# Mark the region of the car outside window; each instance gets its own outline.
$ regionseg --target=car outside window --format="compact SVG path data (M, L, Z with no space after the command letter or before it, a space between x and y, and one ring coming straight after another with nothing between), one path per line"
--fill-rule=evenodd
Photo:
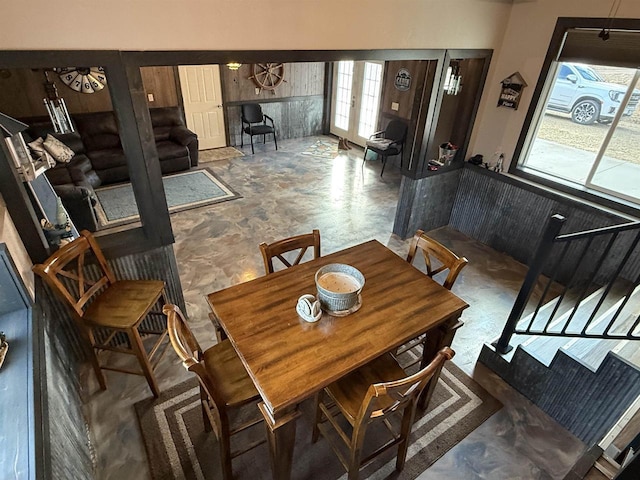
M520 157L517 168L549 180L555 179L564 185L602 195L613 196L640 206L640 111L637 107L640 102L640 92L638 85L640 70L619 67L568 63L559 63L549 74L553 82L537 118L531 125L529 137Z

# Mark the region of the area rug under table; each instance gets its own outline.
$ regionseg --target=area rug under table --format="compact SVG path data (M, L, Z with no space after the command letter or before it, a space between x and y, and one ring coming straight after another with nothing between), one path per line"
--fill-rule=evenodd
M152 478L156 480L191 479L207 480L221 478L220 462L214 433L204 431L196 377L162 393L158 399L152 398L136 403L135 408L141 427ZM415 479L435 461L501 408L501 404L450 361L443 370L427 413L417 412L405 468L400 475L395 476L395 448L389 450L360 472L360 479L384 479L390 477L400 479ZM311 401L302 404L303 415L298 419L292 471L292 479L336 480L346 478L342 466L326 440L321 437L316 444L311 443ZM234 478L252 480L271 479L268 446L264 444L232 460ZM381 426L377 429L369 427L367 438L371 451L387 440L388 431ZM260 424L252 428L251 436L265 436L265 426ZM242 414L246 416L259 415L256 408L250 405L250 411ZM235 435L232 439L232 451L235 444Z
M163 176L163 184L169 212L173 213L235 199L242 198L211 171L205 168ZM139 215L131 184L125 184L102 187L95 190L98 201L96 208L99 225L103 228L121 225L138 221Z

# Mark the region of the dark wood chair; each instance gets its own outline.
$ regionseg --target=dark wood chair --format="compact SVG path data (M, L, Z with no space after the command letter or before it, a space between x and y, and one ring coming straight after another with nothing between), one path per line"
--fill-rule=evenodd
M444 287L450 290L454 284L461 270L467 265L468 261L465 257L460 257L443 245L435 240L427 236L422 230L418 230L413 237L406 260L412 264L420 251L426 264L427 276L432 277L448 269L448 273L443 283ZM402 362L405 369L406 369L422 361L422 353L419 347L424 343L425 336L423 335L401 346L395 351L394 355L397 360L399 356L411 351L414 357L412 361Z
M363 160L363 166L365 162L367 154L369 150L373 151L382 158L382 164L381 175L382 177L388 156L402 155L407 133L407 124L399 120L391 120L386 129L381 131L376 132L370 136L366 143ZM401 166L402 168L402 159Z
M159 309L165 301L164 282L159 280L117 280L92 234L84 229L77 239L59 249L42 264L34 265L33 269L69 308L82 336L91 347L89 357L101 388L106 390L106 383L102 370L108 370L145 376L153 393L157 397L160 392L153 370L166 350L168 342L160 352L161 345L167 334L166 323ZM100 364L97 353L103 350L108 350L135 356L140 364L141 371ZM157 335L158 339L147 352L141 335ZM147 318L151 314L156 314L156 319ZM158 310L151 311L157 304Z
M454 351L445 346L426 367L413 375L407 376L391 355L386 354L330 385L317 395L315 419L312 437L313 442L317 441L320 432L330 442L339 459L347 471L349 480L357 480L360 468L391 447L398 445L396 464L396 470L400 472L404 468L412 425L414 421L418 398L431 379L438 375L444 362L454 357ZM381 422L389 429L393 438L362 459L365 436L368 427L374 421ZM389 422L388 417L395 412L402 413L400 428L395 427ZM341 414L351 426L351 435L347 434L338 423ZM338 438L347 445L348 457L344 455L340 446L331 442L336 442ZM330 435L326 421L337 431L338 436Z
M258 135L263 135L263 143L266 143L266 135L272 133L276 150L278 149L277 144L276 129L272 118L262 112L261 106L258 104L243 104L241 108L242 133L241 134L241 147L245 146L243 142L245 132L250 136L252 155L254 152L253 136ZM270 125L266 124L268 120L272 124Z
M315 229L311 233L295 236L277 241L270 244L262 243L259 246L263 257L266 274L274 273L274 268L273 259L278 258L286 268L299 264L307 251L307 249L313 247L314 258L319 258L321 255L321 240L319 230ZM298 251L295 259L287 259L284 254L293 251Z
M168 304L162 308L168 319L168 330L172 346L188 371L195 373L199 381L201 402L204 426L206 431L213 430L217 438L222 466L222 475L224 480L232 480L232 459L267 441L264 437L249 443L240 451L231 452L231 436L255 425L263 420L256 407L256 418L239 425L232 425L229 416L230 410L260 401L260 396L229 340L225 340L211 347L203 352L186 322L181 310L176 305Z

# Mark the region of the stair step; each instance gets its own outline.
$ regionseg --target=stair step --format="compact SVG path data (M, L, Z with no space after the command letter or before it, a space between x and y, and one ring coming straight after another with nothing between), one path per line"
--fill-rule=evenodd
M629 341L624 345L623 345L617 353L621 358L623 358L632 364L640 368L640 341Z
M522 348L539 361L548 367L551 363L557 352L561 348L571 341L571 338L556 336L533 336L519 346Z
M628 341L624 340L594 339L573 339L575 340L562 347L563 350L581 361L595 371L599 366L610 351L613 351L622 344L623 345Z

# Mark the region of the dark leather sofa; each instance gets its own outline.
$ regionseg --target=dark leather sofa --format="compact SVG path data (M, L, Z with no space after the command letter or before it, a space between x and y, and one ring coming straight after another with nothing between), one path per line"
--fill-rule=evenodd
M126 159L121 145L117 122L113 112L94 112L90 113L71 115L77 132L65 134L55 134L48 117L27 118L21 120L28 125L25 137L27 141L51 134L60 140L74 151L75 155L68 164L58 164L46 172L47 177L58 195L78 230L85 229L95 231L98 227L94 206L96 202L94 188L104 185L130 181ZM198 165L198 136L184 126L181 110L177 107L150 108L150 114L161 170L165 174L189 169Z

